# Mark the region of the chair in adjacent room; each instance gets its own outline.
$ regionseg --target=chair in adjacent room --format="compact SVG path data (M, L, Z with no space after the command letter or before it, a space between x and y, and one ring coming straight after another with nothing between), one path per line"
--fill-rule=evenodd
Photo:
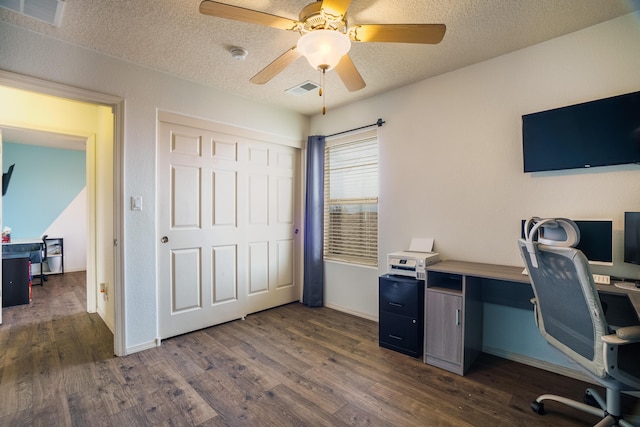
M47 260L48 254L47 240L48 235L43 235L42 238L42 255L40 269L41 283L43 283L48 280L47 276L44 273L44 265Z
M32 265L36 264L40 264L40 274L39 272L40 283L35 283L42 286L48 279L44 271L44 266L47 258L48 251L46 237L47 239L48 235L42 235L42 243L37 250L32 250L30 253L30 261Z
M625 420L621 412L621 391L640 391L640 326L615 327L607 323L587 259L581 251L575 248L580 238L579 229L573 221L566 219L550 219L532 218L525 223L525 238L518 241L521 254L527 268L534 293L533 303L536 323L543 337L572 360L597 383L606 388L606 400L593 389L587 389L582 402L551 394L542 394L530 405L535 413L544 414L544 401L556 401L602 418L597 426L620 425L634 427L631 423Z

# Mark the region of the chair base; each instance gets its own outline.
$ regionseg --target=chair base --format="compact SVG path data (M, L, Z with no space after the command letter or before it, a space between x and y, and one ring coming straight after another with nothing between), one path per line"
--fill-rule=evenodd
M566 398L561 396L550 394L545 394L538 397L531 405L532 411L540 415L545 415L544 404L545 400L554 401L593 415L603 419L593 426L597 427L614 426L619 425L625 427L634 427L634 425L613 414L620 414L620 396L619 392L613 390L607 389L607 398L606 402L594 389L588 388L585 393L584 402L595 403L597 407L593 405Z

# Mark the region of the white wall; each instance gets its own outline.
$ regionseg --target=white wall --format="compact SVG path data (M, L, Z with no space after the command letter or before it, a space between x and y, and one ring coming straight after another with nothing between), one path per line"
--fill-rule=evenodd
M312 117L311 134L329 134L375 122L381 116L387 123L379 129L381 179L379 225L379 266L377 270L330 263L326 266L325 300L327 305L377 319L377 276L385 272L385 257L388 252L407 248L411 237L435 237L435 249L443 258L522 266L516 246L521 220L533 215L581 218L611 218L614 222L614 267L595 267L595 272L640 278L639 268L622 264L623 211L640 210L640 165L596 168L585 170L523 174L521 143L521 115L534 112L640 90L640 15L628 15L569 35L337 109L329 110L326 117Z
M258 103L157 72L68 44L4 23L0 23L0 69L121 97L125 100L124 116L123 179L124 190L123 195L124 246L125 328L127 352L153 345L157 336L156 257L155 180L156 115L158 110L171 111L268 133L297 144L307 138L308 120L305 116ZM144 210L139 212L130 211L128 201L132 195L142 196Z
M87 192L85 187L78 195L49 227L42 233L54 238L58 237L73 236L63 241L64 247L64 272L82 271L86 270L87 261L86 252L86 247L87 235L86 231L87 203Z

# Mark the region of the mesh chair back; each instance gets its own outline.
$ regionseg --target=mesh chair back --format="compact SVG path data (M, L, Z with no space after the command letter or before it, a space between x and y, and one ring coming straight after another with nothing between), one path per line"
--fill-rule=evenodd
M581 251L572 247L554 246L543 245L534 241L534 236L528 236L528 240L520 238L519 245L522 257L526 264L536 300L536 313L539 330L547 341L595 375L601 378L607 377L603 362L603 343L600 338L610 332L605 319L598 295L589 267L588 261Z

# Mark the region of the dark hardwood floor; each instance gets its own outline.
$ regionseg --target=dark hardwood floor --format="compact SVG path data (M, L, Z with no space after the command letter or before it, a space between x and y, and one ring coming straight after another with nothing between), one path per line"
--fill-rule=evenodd
M316 426L586 426L594 423L596 418L549 402L546 416L537 416L528 405L538 394L550 392L580 399L587 385L575 380L485 354L464 378L430 366L415 359L377 346L377 323L325 308L311 309L296 303L251 315L246 318L163 341L160 347L119 358L113 356L113 337L98 315L85 313L84 272L51 277L44 287L34 287L33 303L4 309L0 335L0 426L235 426L239 425ZM638 399L624 399L627 411L640 412Z

